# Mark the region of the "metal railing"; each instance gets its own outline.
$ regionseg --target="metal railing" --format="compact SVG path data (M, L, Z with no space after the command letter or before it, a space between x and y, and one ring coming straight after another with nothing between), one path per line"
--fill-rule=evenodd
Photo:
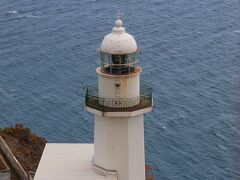
M132 98L103 98L98 96L97 90L96 86L86 86L85 89L85 106L88 107L96 109L100 111L107 112L129 112L138 110L150 107L152 106L152 88L144 86L140 88L140 96Z

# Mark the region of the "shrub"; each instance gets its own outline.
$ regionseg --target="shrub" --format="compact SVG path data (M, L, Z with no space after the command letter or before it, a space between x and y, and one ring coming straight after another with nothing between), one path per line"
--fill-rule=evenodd
M16 127L11 127L2 129L1 132L8 135L13 137L22 141L27 142L29 141L30 133L31 135L31 130L29 128L25 128L21 123L18 123L14 126Z
M155 177L153 173L153 167L147 164L145 165L146 179L147 180L155 180Z

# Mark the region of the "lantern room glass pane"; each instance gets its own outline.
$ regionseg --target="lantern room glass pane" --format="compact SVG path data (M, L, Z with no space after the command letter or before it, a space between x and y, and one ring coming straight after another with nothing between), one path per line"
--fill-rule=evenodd
M138 53L136 52L128 54L110 54L103 52L101 52L100 58L101 66L102 70L107 73L112 74L129 74L135 71L137 64L138 61L137 56Z

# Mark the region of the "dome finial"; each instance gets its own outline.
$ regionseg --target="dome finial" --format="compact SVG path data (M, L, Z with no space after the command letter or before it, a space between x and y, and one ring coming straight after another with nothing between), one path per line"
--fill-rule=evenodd
M117 14L117 20L115 22L116 27L122 27L122 23L123 25L121 18L124 14L119 12Z

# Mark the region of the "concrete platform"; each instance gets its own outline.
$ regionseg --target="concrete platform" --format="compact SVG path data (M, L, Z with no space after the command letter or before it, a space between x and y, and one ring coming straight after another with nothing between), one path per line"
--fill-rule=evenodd
M94 171L92 167L92 161L94 150L94 144L70 144L52 143L48 143L45 148L35 176L34 180L106 180L107 177L99 174Z

